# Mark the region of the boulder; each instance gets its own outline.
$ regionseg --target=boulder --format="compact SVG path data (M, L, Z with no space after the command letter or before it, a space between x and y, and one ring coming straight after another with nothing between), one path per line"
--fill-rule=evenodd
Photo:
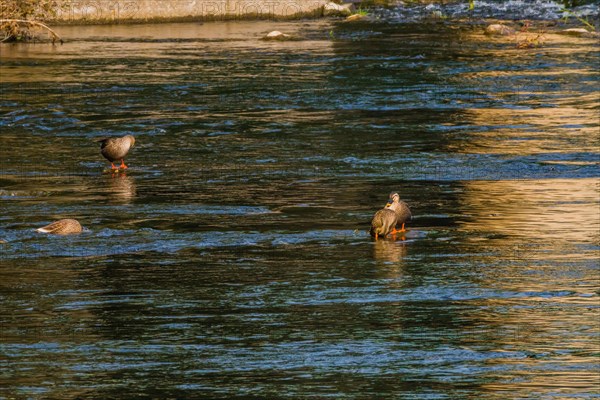
M348 16L352 15L355 10L354 4L350 3L341 5L333 2L330 2L324 5L323 12L324 16Z
M512 28L503 24L492 24L488 26L487 26L485 30L485 34L487 35L504 36L513 35L517 32Z

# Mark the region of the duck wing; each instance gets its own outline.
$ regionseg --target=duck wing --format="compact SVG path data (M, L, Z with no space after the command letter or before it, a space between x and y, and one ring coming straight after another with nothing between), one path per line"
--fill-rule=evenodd
M412 220L412 213L406 202L400 201L400 207L395 211L398 218L398 223L400 224L405 223Z
M103 149L109 145L114 142L115 139L113 138L108 137L106 138L100 138L93 141L101 143L101 149Z

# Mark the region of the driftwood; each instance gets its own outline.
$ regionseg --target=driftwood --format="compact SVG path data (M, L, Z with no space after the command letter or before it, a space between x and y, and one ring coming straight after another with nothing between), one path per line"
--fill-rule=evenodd
M14 19L0 19L0 26L3 24L9 24L26 25L29 27L39 27L44 29L51 35L53 44L58 40L63 45L63 39L54 31L46 25L40 22L32 20ZM0 42L4 42L14 37L12 33L8 33L4 39L0 40Z

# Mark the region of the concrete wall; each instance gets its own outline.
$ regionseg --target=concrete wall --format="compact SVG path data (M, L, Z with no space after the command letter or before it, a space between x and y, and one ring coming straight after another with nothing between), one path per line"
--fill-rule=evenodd
M57 18L58 22L70 22L74 23L89 22L112 22L203 19L228 19L257 17L276 18L291 18L303 16L314 17L322 15L322 7L328 0L62 0L64 7L60 11Z

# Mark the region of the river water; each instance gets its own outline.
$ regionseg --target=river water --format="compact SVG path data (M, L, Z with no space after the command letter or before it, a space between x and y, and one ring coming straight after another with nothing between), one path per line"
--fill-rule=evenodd
M333 25L329 22L236 22L56 28L66 40L65 45L2 45L0 220L0 327L0 395L9 398L415 398L594 398L599 396L599 335L600 166L598 42L545 32L541 48L517 49L513 38L486 38L479 29L405 23ZM370 220L392 191L398 191L416 216L403 239L373 241L367 234ZM136 136L127 174L108 175L95 138L128 134ZM33 230L58 218L77 218L87 230L78 236L49 237ZM264 42L259 37L274 29L301 36L297 42Z

